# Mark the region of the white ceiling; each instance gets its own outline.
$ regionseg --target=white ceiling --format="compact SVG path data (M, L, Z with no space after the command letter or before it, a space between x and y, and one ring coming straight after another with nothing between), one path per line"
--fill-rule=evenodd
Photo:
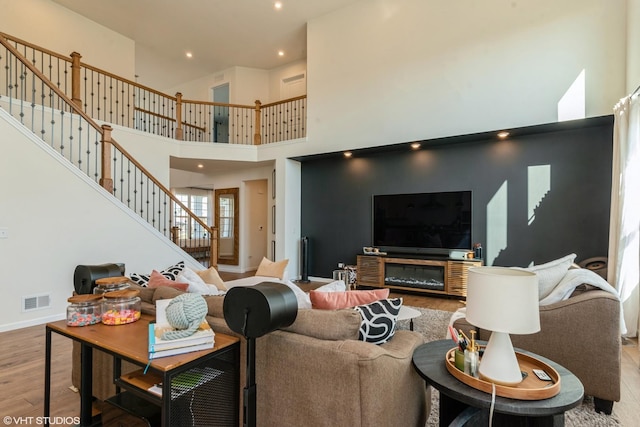
M233 66L241 66L269 70L306 58L306 22L360 0L281 0L283 7L278 12L274 7L274 0L51 0L56 3L135 41L136 61L136 74L142 74L138 82L159 90L164 90L223 70ZM170 168L200 173L228 171L264 166L253 162L225 162L213 160L185 159L171 158ZM193 59L186 58L186 51L193 52ZM280 49L286 53L281 57L277 54ZM205 168L198 168L197 164L203 164Z
M160 90L171 88L182 82L190 81L235 66L242 66L269 70L306 57L306 23L312 19L344 7L359 0L281 0L283 7L278 12L274 7L275 0L53 0L54 2L121 34L135 41L137 62L136 67L138 74L145 73L140 59L154 57L161 66L153 69L154 79L147 75L140 76L140 82ZM186 59L186 50L193 53L193 59ZM285 56L278 56L279 50L285 51Z
M170 159L170 168L203 174L217 174L262 167L266 166L273 165L273 161L254 162L206 159L196 159L178 158L172 156ZM202 168L198 166L202 164Z

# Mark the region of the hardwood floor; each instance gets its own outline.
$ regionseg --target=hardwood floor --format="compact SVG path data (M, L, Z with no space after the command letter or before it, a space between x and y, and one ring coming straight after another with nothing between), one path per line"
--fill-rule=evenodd
M12 331L0 333L0 416L5 417L12 417L9 423L4 421L4 425L39 425L37 417L43 417L45 326L40 325ZM78 421L79 409L79 395L71 389L71 340L56 334L52 334L52 369L51 416L62 417L55 420L55 425L73 425ZM615 403L614 411L625 426L636 426L640 416L640 353L637 339L629 340L623 345L622 360L622 397L620 402ZM398 295L403 297L406 305L449 311L454 311L464 304L458 300L402 293ZM222 275L224 280L229 280L235 276L228 274Z

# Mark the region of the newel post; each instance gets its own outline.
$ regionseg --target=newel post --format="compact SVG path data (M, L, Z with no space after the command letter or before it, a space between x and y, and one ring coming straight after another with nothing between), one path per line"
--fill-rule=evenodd
M218 229L214 227L211 227L210 242L210 250L209 267L213 267L217 269L218 263Z
M100 186L106 189L109 193L113 194L113 180L111 168L111 151L112 146L111 141L112 126L106 125L102 125L102 138L101 145L102 149L101 162L101 169L102 173L99 182Z
M72 70L71 75L72 80L71 85L72 92L71 97L72 101L82 110L82 102L80 90L81 86L81 67L80 63L81 55L77 52L72 52L70 56L72 60L71 69Z
M176 122L175 139L179 140L183 140L182 116L182 95L179 91L176 95Z
M254 145L260 145L261 143L261 103L259 100L255 100L255 117L254 140Z

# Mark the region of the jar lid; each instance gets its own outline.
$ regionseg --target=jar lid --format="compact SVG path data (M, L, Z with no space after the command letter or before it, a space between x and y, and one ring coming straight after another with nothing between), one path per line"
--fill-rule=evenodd
M129 283L130 281L129 277L123 276L117 276L113 277L107 277L94 280L96 284L99 285L112 286L120 284Z
M104 299L105 298L133 298L139 295L140 291L136 289L123 289L121 290L113 291L103 294Z
M102 295L92 294L80 294L78 295L74 295L70 297L69 297L67 301L71 303L89 303L96 302L102 299Z

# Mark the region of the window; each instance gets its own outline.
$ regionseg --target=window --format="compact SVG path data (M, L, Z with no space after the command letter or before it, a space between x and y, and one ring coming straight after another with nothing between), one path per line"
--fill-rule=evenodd
M211 224L209 204L210 199L209 192L205 190L187 189L181 189L176 191L176 198L188 208L206 224ZM174 225L179 227L179 239L188 239L209 238L208 234L201 224L194 220L191 220L182 207L176 204L174 214Z
M234 222L234 199L233 195L222 195L219 202L220 204L219 223L220 221L219 238L233 238Z

